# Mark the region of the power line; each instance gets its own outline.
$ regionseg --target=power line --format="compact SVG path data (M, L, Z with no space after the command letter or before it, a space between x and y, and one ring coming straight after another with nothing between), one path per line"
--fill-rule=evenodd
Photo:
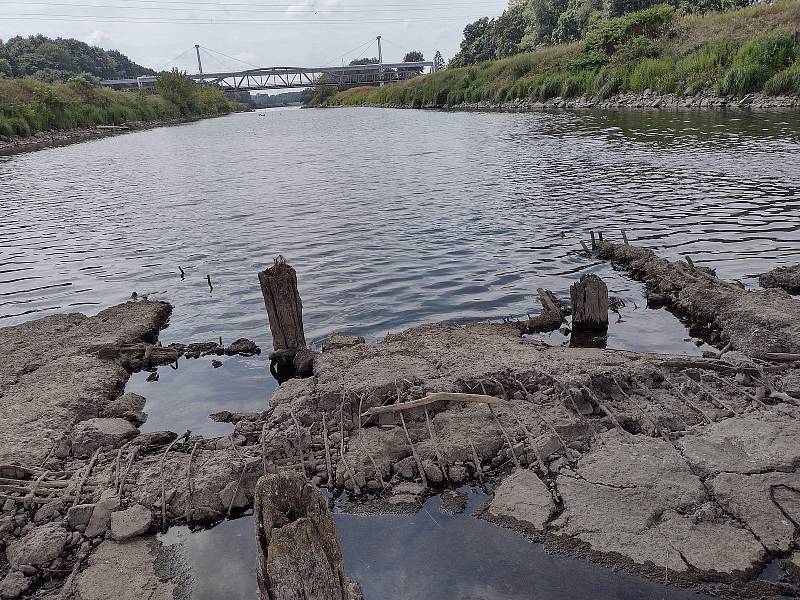
M477 19L480 15L453 15L438 17L377 18L373 19L329 19L325 18L315 19L245 19L183 18L137 17L106 15L89 15L38 13L16 13L3 15L3 18L13 20L52 21L57 20L79 22L162 24L213 25L248 24L275 24L284 25L301 24L334 25L357 24L388 24L449 21L456 19Z
M168 10L170 5L183 5L192 8L199 6L209 6L216 7L222 10L230 10L230 7L246 7L261 8L266 7L275 8L292 9L296 8L296 4L279 3L281 4L263 3L235 2L228 3L209 1L173 0L117 0L121 2L150 5ZM416 4L384 4L381 9L417 9L440 8L465 8L483 5L490 6L497 6L497 2L487 0L475 2L465 2L427 3L424 8ZM0 5L27 4L41 4L63 6L70 6L70 3L40 1L35 2L16 0L6 2L0 2ZM355 4L352 10L377 10L370 4L360 6ZM110 5L114 8L131 8L124 6ZM338 8L326 9L332 11L339 10Z
M195 6L179 6L175 7L165 6L144 7L140 6L122 6L110 4L68 3L43 0L27 0L25 6L53 6L79 8L126 10L159 10L177 12L204 12L223 13L240 12L244 13L317 14L336 14L369 12L374 13L387 13L417 11L429 12L447 10L454 8L474 8L474 5L454 5L450 6L444 5L438 7L429 5L422 7L418 6L369 8L359 8L351 9L343 8L315 9L311 8L307 9L298 8L288 5L278 8L233 8L234 4L226 7L203 8L199 9ZM127 0L134 2L139 2L143 0Z

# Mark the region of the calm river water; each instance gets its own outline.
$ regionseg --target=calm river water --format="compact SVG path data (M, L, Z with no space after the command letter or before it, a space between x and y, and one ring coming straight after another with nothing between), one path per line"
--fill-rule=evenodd
M334 328L375 338L424 322L498 319L537 311L536 289L543 286L562 296L582 273L597 272L627 304L609 331L609 347L697 354L704 348L671 313L647 309L640 285L577 252L591 228L617 240L623 227L629 237L673 259L688 253L696 263L715 267L720 276L758 285L749 275L800 259L800 114L602 112L513 114L476 114L366 109L270 110L265 117L243 114L0 158L0 327L63 310L90 312L129 299L133 291L170 301L176 308L163 342L252 338L267 351L272 348L256 274L281 253L298 269L307 335L317 343ZM212 423L206 416L216 410L263 410L274 385L266 370L266 353L260 357L227 359L221 369L212 369L208 360L184 361L178 370L163 369L157 384L136 375L128 387L148 397L146 429L192 430L204 434L226 432L230 426ZM530 574L519 578L512 558L499 594L474 586L462 598L523 597ZM496 536L459 522L460 535ZM517 558L527 564L544 564L519 549ZM586 573L589 588L608 576ZM567 340L558 333L545 338L557 345ZM436 590L406 597L437 598ZM353 565L353 546L345 547L349 565Z

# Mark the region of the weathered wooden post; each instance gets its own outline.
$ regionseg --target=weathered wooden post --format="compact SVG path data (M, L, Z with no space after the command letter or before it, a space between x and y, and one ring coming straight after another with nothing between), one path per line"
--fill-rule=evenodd
M598 275L590 274L581 277L580 281L570 286L570 294L573 307L573 312L571 346L596 346L605 347L605 336L608 326L609 299L607 286Z
M298 289L296 272L282 256L277 256L272 267L258 273L260 284L266 307L270 329L272 334L274 351L270 356L272 374L280 383L294 377L306 377L311 375L313 370L313 352L307 349L303 326L302 303Z
M258 578L261 600L358 600L362 597L358 586L344 575L343 562L332 515L324 496L299 473L291 471L261 477L256 486L254 511L258 559Z

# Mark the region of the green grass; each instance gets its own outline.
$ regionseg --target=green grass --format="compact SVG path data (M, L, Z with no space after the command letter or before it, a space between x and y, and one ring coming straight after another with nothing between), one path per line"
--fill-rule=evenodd
M630 76L628 88L632 91L638 92L642 92L648 89L661 94L676 92L678 86L676 73L675 62L669 59L657 59L647 58L636 63Z
M770 94L800 94L800 3L796 0L778 0L770 5L764 4L733 11L682 16L665 5L599 23L581 43L548 46L529 53L461 68L448 69L408 81L377 88L358 88L342 91L327 99L327 104L356 106L371 105L405 107L448 106L485 101L502 102L518 99L546 100L560 96L566 98L590 95L603 100L624 92L640 93L648 89L660 94L708 91L734 96L763 91Z
M97 87L79 79L61 84L51 84L31 79L0 79L0 136L8 138L14 136L27 137L39 131L75 129L100 125L119 125L136 121L154 121L184 117L212 115L228 112L234 108L233 104L226 100L221 91L192 85L181 86L166 98L163 90L158 95L146 95L138 91L118 91Z
M794 65L773 75L764 85L764 93L774 96L791 94L800 95L800 63L795 63Z

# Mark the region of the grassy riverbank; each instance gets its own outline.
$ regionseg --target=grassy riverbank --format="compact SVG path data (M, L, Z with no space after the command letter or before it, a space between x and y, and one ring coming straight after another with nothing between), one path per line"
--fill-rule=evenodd
M733 11L680 16L672 7L664 5L602 21L591 27L581 42L549 46L501 60L488 61L464 68L449 68L434 74L379 88L355 88L337 93L326 101L326 105L376 105L406 107L447 106L481 102L504 102L520 99L543 101L558 97L567 98L590 96L605 100L621 93L650 91L660 94L694 94L708 90L722 96L740 96L760 91L770 95L800 95L800 3L795 0L779 0L769 5L759 5Z
M26 138L40 131L69 130L100 125L120 125L131 122L169 120L210 116L227 113L235 109L236 105L228 101L219 90L197 86L178 73L171 73L160 77L157 94L150 95L135 91L119 91L98 87L86 78L74 77L69 82L52 84L33 79L0 79L0 137L9 138L15 136Z

